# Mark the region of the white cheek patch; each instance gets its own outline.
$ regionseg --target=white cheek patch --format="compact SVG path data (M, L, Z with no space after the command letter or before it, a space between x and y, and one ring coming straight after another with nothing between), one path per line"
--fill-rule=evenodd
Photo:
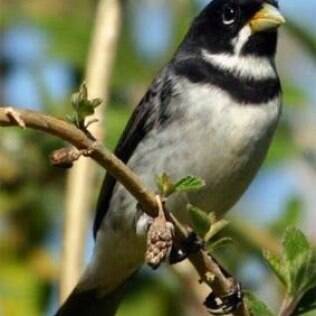
M273 79L277 77L276 72L270 59L269 58L252 56L245 56L226 54L212 54L203 49L202 53L203 59L207 62L215 66L219 69L231 72L233 74L238 77L245 78L257 79L261 80L266 79Z
M232 43L234 47L234 51L235 55L240 55L242 49L248 40L251 35L252 35L252 31L249 25L247 23L239 32L237 36L232 40Z

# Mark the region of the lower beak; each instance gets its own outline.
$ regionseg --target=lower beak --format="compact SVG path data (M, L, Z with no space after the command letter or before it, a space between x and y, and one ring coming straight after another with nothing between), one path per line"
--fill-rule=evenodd
M281 15L280 11L275 7L269 4L265 3L261 9L253 16L249 22L250 27L253 32L254 33L271 29L274 29L278 27L286 22L285 18Z

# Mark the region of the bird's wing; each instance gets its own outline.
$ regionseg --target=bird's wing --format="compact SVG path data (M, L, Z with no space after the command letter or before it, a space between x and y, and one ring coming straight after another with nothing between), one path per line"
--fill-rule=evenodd
M152 129L167 120L166 105L168 104L173 93L173 83L169 75L168 67L166 67L155 79L147 92L134 111L128 122L115 150L115 155L125 163L127 163L138 145L148 133ZM108 173L107 173L104 180L98 200L93 230L95 238L103 219L108 210L112 194L117 180Z

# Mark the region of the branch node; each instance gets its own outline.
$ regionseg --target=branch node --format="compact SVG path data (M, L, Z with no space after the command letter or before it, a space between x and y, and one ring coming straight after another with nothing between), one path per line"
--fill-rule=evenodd
M56 150L51 154L50 159L51 164L56 167L61 168L67 169L72 167L74 162L78 160L81 156L85 154L86 150L79 150L73 147L66 147Z
M26 128L26 125L24 121L21 117L20 113L13 108L11 107L5 107L4 110L5 114L19 126L24 129Z
M92 125L88 123L87 125L83 125L78 127L89 139L95 142L98 140L93 136L93 135L88 129L89 125Z
M73 147L65 147L56 150L51 154L50 159L51 164L55 167L67 169L72 167L74 162L74 161L78 160L81 155L80 151Z
M56 150L51 154L50 159L51 164L56 167L61 168L67 169L72 167L74 162L78 160L81 156L88 157L90 157L94 151L98 149L99 144L96 142L86 149L82 149L78 150L77 148L73 147L66 147Z

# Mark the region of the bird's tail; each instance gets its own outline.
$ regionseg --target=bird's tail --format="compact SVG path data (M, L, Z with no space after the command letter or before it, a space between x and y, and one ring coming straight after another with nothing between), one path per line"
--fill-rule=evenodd
M112 292L102 296L95 289L89 290L80 290L79 288L75 288L68 298L55 315L56 316L114 316L119 306L121 300L126 290L126 284L117 289Z

